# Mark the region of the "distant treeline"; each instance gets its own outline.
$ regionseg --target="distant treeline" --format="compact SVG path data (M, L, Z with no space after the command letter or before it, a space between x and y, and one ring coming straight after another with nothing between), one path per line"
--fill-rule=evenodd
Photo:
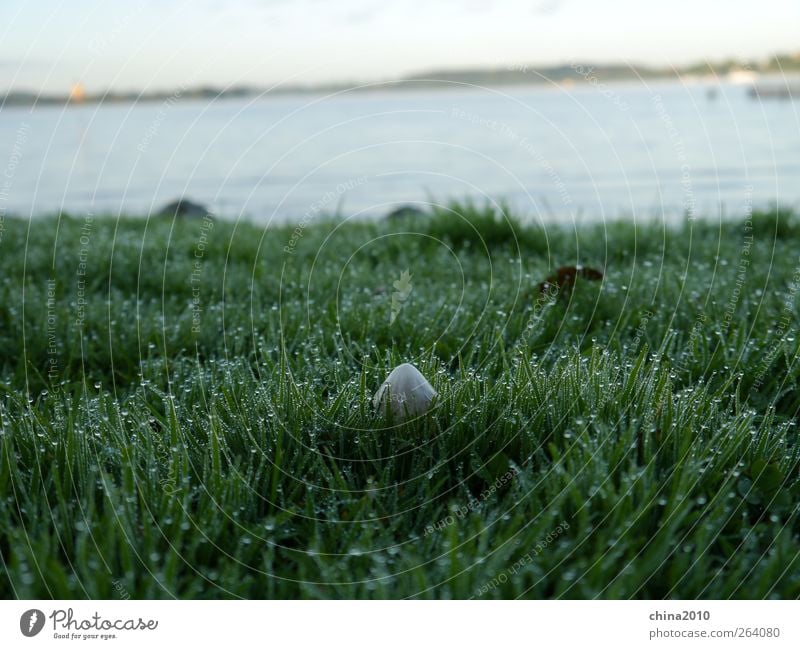
M82 95L79 101L71 94L40 94L30 91L13 91L6 94L0 106L19 105L61 105L73 103L164 101L176 98L187 99L208 99L258 96L264 94L316 93L348 90L389 89L402 89L463 84L489 86L575 82L588 78L603 82L640 79L674 78L688 76L726 76L733 73L750 72L757 74L800 74L800 52L792 54L778 55L762 61L747 61L732 59L719 62L700 62L680 67L657 67L617 64L574 63L547 67L519 64L481 69L466 69L434 70L394 80L371 83L345 83L318 85L285 85L272 88L247 86L240 86L224 88L210 87L153 92L109 92Z

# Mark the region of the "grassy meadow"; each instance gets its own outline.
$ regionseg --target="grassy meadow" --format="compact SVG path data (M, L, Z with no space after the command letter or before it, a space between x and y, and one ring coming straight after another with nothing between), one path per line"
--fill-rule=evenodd
M726 221L703 219L675 224L612 222L573 227L528 225L492 209L461 203L426 214L372 222L325 220L275 227L207 220L57 217L28 221L4 219L0 235L0 595L7 598L795 598L800 596L800 449L798 442L798 289L800 285L800 218L780 208ZM375 412L370 399L390 370L405 361L416 365L440 393L431 412L402 423ZM603 279L565 270L573 265L595 270Z

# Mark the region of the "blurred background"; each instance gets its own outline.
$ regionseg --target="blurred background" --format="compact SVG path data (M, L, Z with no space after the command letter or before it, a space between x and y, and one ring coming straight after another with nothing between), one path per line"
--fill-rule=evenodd
M307 220L323 213L374 218L407 204L421 207L455 198L506 202L522 218L544 221L585 221L622 218L648 219L721 218L774 202L795 208L800 202L800 118L795 98L800 92L800 4L791 0L647 3L619 0L603 3L575 0L401 2L294 0L76 2L5 0L0 42L0 214L33 217L55 213L147 216L175 199L186 198L224 218L244 218L263 223Z

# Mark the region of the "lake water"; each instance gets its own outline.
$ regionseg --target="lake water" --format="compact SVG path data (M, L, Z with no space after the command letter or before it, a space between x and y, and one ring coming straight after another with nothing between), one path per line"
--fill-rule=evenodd
M62 209L71 213L146 214L181 195L206 204L221 216L250 218L260 222L304 219L325 211L378 216L400 203L439 201L470 196L480 201L505 199L519 214L539 219L679 218L688 211L697 216L733 215L774 200L793 206L800 204L800 113L797 102L749 98L746 85L693 82L620 83L599 88L587 82L568 87L541 86L488 89L460 87L396 91L381 89L333 95L285 95L206 102L184 100L148 103L0 109L0 208L6 213L38 215Z

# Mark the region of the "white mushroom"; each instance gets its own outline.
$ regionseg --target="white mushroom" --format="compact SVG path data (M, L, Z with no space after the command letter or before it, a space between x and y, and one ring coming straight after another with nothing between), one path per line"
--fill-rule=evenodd
M401 420L423 414L429 409L433 400L437 395L436 391L415 366L405 363L395 368L389 375L374 395L373 402L375 409L381 408L385 414L389 408L394 418Z

